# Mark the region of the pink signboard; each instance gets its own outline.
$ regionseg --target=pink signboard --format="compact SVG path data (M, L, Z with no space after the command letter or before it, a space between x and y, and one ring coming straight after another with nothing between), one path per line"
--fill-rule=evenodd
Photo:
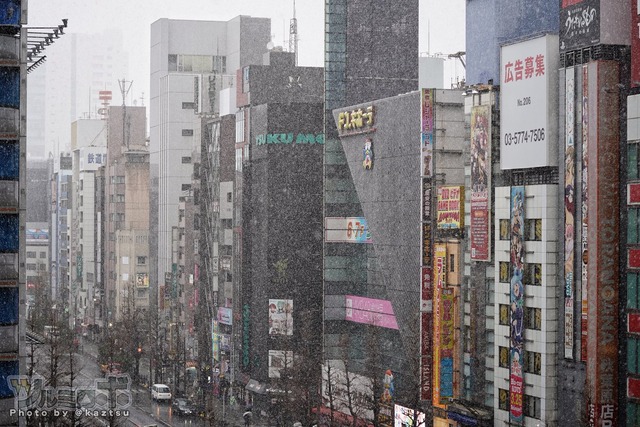
M373 299L349 295L345 295L345 319L353 322L373 325L391 329L399 329L395 315L390 301L385 300Z

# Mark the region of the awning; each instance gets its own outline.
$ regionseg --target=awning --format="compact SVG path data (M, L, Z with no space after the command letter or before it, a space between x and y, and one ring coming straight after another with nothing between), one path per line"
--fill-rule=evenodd
M266 384L263 384L254 379L250 379L246 385L245 388L250 391L259 394L266 394Z

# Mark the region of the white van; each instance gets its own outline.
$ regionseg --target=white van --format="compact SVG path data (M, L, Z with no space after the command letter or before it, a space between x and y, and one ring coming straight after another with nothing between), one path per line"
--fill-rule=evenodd
M170 401L172 397L170 390L168 386L164 384L154 384L151 389L152 399L155 401L160 401L162 400L166 401Z

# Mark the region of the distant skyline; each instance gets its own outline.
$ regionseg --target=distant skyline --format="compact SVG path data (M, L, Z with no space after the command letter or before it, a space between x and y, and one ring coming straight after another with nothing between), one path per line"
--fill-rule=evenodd
M83 0L28 0L28 26L57 26L64 17L69 20L66 32L89 35L118 30L122 31L124 50L128 55L129 70L128 75L119 78L133 82L126 103L130 105L135 101L139 106L144 96L144 105L148 106L149 89L150 25L160 18L178 19L226 21L238 15L246 15L271 18L271 30L274 44L288 50L289 22L293 14L293 0L245 0L241 1L219 0L194 0L187 2L163 0L148 0L95 2ZM451 54L465 49L465 0L420 0L420 52ZM304 66L323 66L323 54L324 0L295 0L296 16L298 23L298 63ZM458 60L448 60L445 66L445 79L447 83L456 76L464 76L464 70ZM54 54L64 55L64 49L57 49L55 43L44 51L51 64ZM113 104L121 103L121 94L113 93ZM48 143L47 152L57 150Z

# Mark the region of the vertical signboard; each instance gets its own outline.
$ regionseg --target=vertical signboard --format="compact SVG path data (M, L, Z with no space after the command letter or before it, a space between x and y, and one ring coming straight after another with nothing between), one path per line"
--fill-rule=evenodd
M421 300L420 304L421 316L421 338L420 396L421 400L432 401L433 383L433 346L432 337L434 329L433 322L433 292L432 279L433 275L432 260L432 192L433 160L434 128L435 117L434 106L434 89L421 89L421 136L420 145L421 149L420 168L422 187L421 195L422 199L421 207L422 211L421 266Z
M443 315L442 310L443 291L446 285L446 256L447 258L446 244L434 244L434 293L433 302L435 311L433 319L433 371L432 382L433 386L432 397L432 402L434 406L440 406L441 394L441 362L443 353L442 340Z
M523 186L511 187L510 204L510 211L511 241L510 248L511 270L510 293L510 378L509 382L510 408L510 421L518 426L523 424L523 397L524 393L523 366L524 347L523 343L524 319L524 288L523 279L525 250L524 245L525 204L525 190Z
M555 145L549 141L556 141L553 134L556 127L553 121L558 119L551 116L551 108L557 96L557 90L554 84L558 67L558 56L555 36L545 34L545 36L501 47L501 101L500 166L504 170L552 166L557 164L557 153Z
M618 398L619 328L618 312L619 296L619 246L620 216L611 208L619 206L620 196L619 168L620 158L620 94L602 90L607 87L614 87L620 83L620 63L602 60L589 62L589 130L588 171L589 189L588 212L588 250L590 259L588 275L589 283L588 356L586 365L589 405L589 425L600 426L618 426L618 404L624 400Z
M453 398L454 370L454 316L455 306L454 289L450 287L443 287L441 291L441 306L440 323L441 327L440 346L440 400Z
M565 333L564 342L564 358L573 359L574 337L574 280L575 236L575 137L574 133L575 121L575 90L574 67L565 69L565 181L564 204L565 208L564 259L564 301L565 305L564 316L565 322L564 329Z
M439 187L437 194L437 229L460 229L464 228L464 187L458 186L446 186L444 187Z
M471 114L471 134L470 138L471 170L470 229L471 259L477 261L490 261L490 252L491 231L490 224L490 198L492 162L491 157L491 107L487 105L473 107Z
M563 52L596 45L600 43L600 0L560 0L560 26L559 30L560 38L560 51Z
M586 362L587 358L588 316L588 198L588 160L589 138L588 89L588 68L585 64L582 69L582 171L582 197L581 210L582 214L581 253L581 355L581 361Z
M636 87L640 86L640 0L631 0L632 11L631 12L631 87Z

